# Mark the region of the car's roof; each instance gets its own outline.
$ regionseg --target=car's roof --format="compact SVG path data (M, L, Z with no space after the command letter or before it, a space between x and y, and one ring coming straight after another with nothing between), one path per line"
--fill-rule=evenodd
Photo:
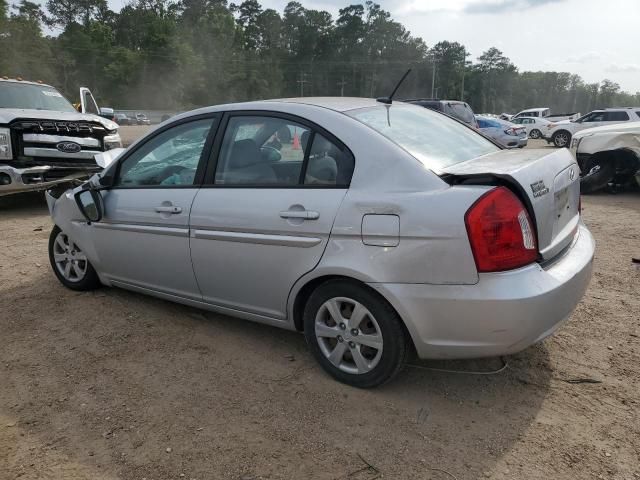
M33 85L54 88L56 88L52 86L41 82L36 82L24 80L20 80L8 78L1 78L0 76L0 82L23 84Z
M292 103L296 103L316 106L342 112L362 108L377 106L382 104L371 98L349 97L298 97L296 98L288 98L268 100L264 102Z
M531 108L522 110L520 113L525 112L538 112L546 110L548 110L548 107L538 107L536 108Z

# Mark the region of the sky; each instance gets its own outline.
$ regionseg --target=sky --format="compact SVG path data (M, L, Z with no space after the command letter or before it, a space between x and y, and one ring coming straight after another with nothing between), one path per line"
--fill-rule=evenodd
M376 0L381 6L392 14L393 19L402 23L415 36L421 37L429 47L442 40L457 41L466 46L473 61L484 51L493 46L497 47L523 71L532 70L565 71L578 74L588 83L598 82L606 78L619 83L623 90L633 93L640 91L640 0ZM327 10L336 18L339 9L352 3L364 3L364 0L299 0L304 7ZM289 0L259 0L264 8L273 8L281 12ZM112 8L119 9L126 0L109 0Z

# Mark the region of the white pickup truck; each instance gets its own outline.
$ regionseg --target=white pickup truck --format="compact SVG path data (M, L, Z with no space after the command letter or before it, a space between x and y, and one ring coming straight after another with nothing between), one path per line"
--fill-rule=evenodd
M552 115L550 109L546 107L539 107L537 108L532 108L524 110L512 116L509 120L521 117L534 117L543 118L549 121L574 120L580 117L580 112L572 113L568 113L558 114Z
M76 179L84 178L101 169L96 162L95 155L122 146L116 123L100 116L98 107L90 91L85 88L80 88L80 105L78 110L53 87L39 82L31 82L0 77L0 196L27 191L42 190L58 184L70 182Z

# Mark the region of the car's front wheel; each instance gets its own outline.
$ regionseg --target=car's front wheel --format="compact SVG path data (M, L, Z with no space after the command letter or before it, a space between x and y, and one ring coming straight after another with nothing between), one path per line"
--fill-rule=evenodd
M542 135L539 129L533 129L529 134L529 138L533 139L537 139L541 138Z
M49 242L49 257L51 265L55 275L62 284L68 288L80 291L86 291L95 289L100 286L100 282L97 273L87 258L84 252L74 243L72 239L57 226L54 226L50 235Z
M568 147L570 143L571 139L571 134L567 131L561 130L553 134L552 140L555 146L559 148Z
M311 295L304 309L304 328L306 340L315 358L328 373L339 381L360 388L369 388L378 386L390 380L400 372L409 350L407 336L398 315L392 307L375 293L363 286L344 280L333 280L322 284Z

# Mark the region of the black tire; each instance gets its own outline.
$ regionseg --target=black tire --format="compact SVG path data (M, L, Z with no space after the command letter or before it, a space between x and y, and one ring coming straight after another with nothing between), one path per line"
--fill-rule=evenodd
M569 148L571 143L571 139L572 137L571 133L565 130L560 130L555 132L552 137L552 141L555 146L559 148ZM565 141L566 138L566 143Z
M529 134L529 138L534 139L538 139L542 138L542 133L537 129L532 129Z
M306 303L303 315L305 338L313 355L325 371L340 382L359 388L371 388L379 386L393 379L401 370L410 351L408 336L403 327L402 321L394 309L383 299L374 292L363 286L347 280L332 280L320 285L311 295ZM321 340L316 337L316 317L325 302L335 298L345 298L359 303L368 310L379 328L382 339L382 350L376 365L370 370L365 373L349 373L342 370L333 364L324 353L320 345ZM354 347L362 354L368 348L358 344ZM352 354L350 345L341 358L347 358ZM344 340L344 348L347 348L348 341ZM363 328L371 324L370 320ZM350 339L357 340L355 335Z
M582 174L580 188L582 194L589 194L605 188L613 179L615 175L615 167L612 160L606 158L602 160L596 159L590 159L585 162L582 167Z
M54 257L54 249L57 237L63 232L57 225L53 227L50 235L48 248L50 263L54 273L60 282L67 288L78 291L89 291L99 288L101 285L99 278L95 270L89 261L86 259L86 267L84 275L80 278L76 280L72 280L65 278L59 270Z

